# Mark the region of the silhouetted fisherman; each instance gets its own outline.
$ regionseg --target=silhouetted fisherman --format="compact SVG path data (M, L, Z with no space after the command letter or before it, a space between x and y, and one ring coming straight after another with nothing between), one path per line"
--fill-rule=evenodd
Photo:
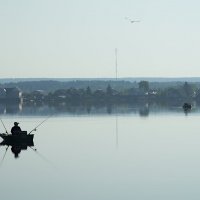
M18 135L19 133L20 131L21 133L21 129L18 125L19 123L18 122L14 122L14 125L11 130L12 135Z

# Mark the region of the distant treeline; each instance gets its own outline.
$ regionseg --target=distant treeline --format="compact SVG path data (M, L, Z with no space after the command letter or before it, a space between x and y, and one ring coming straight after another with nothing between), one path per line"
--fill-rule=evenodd
M71 82L71 88L69 82L66 88L63 84L61 88L54 90L55 87L54 82L49 82L52 84L47 84L48 90L36 90L27 92L23 92L23 99L24 103L31 104L44 104L53 105L57 104L76 105L101 104L123 104L137 102L170 102L181 105L185 102L191 102L195 101L200 102L200 92L199 88L196 84L192 83L171 83L167 88L167 85L160 87L160 82L155 85L146 81L141 81L137 83L133 83L122 81L111 82L109 81L94 81L90 82L80 81L75 82Z
M57 90L68 89L72 88L77 89L85 89L89 86L91 90L91 91L95 91L99 89L106 91L107 86L109 85L115 90L119 92L124 92L122 91L128 90L132 88L137 88L140 81L135 82L137 81L131 82L133 81L119 80L82 80L64 81L46 80L43 80L39 81L28 81L14 82L4 83L0 84L0 87L4 88L11 87L17 87L19 88L23 91L21 92L25 92L29 93L38 90L42 90L46 92L54 92ZM184 83L185 82L178 81L168 82L170 81L164 82L151 82L145 81L149 83L149 88L153 90L161 90L169 88L177 88L181 87ZM195 89L200 88L200 82L193 82L189 84L192 85Z

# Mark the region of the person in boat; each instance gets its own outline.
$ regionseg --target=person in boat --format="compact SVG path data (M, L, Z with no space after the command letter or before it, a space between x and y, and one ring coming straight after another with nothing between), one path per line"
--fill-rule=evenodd
M14 122L14 125L11 130L12 135L17 135L21 132L21 128L17 125L20 124L18 122Z

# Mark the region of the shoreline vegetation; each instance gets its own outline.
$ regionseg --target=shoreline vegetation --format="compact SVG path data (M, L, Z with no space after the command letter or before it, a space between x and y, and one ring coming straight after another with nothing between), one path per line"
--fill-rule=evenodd
M117 81L108 83L104 81L98 82L91 82L90 86L86 86L86 82L82 82L82 86L76 87L76 85L81 85L81 81L73 85L68 88L64 89L57 89L53 91L41 90L36 90L28 92L22 92L22 98L24 103L29 104L44 104L53 105L57 104L76 105L116 104L129 104L142 102L146 102L150 103L153 102L167 104L173 104L182 106L185 101L191 103L195 101L200 103L200 90L197 84L185 82L181 83L176 83L174 86L164 87L162 83L157 83L156 88L151 83L147 81L143 81L131 83L130 82L123 84Z
M80 81L59 83L50 81L21 82L13 83L1 84L0 89L0 114L27 113L37 113L41 114L54 113L107 113L118 113L137 112L142 116L148 116L150 110L158 110L175 108L183 112L183 106L186 102L192 105L193 111L198 110L197 108L200 104L200 83L178 82L157 83L145 81L136 82L112 81ZM190 109L185 109L184 112L190 112Z
M3 90L9 89L10 93L9 92L10 98L7 98L8 95L5 92L4 98L0 98L0 102L5 102L9 103L16 102L22 102L27 105L37 105L44 104L52 106L54 105L61 104L70 106L79 105L85 106L90 105L104 105L111 104L115 105L126 104L138 104L146 102L149 103L166 104L170 104L174 105L181 106L186 102L191 104L195 101L198 104L200 101L200 82L194 83L196 82L151 82L144 80L137 82L124 81L120 80L111 81L104 80L80 81L71 81L67 82L51 81L36 81L14 82L4 83L0 84L0 88ZM17 98L13 98L12 91L10 88L18 88L20 95L14 90Z

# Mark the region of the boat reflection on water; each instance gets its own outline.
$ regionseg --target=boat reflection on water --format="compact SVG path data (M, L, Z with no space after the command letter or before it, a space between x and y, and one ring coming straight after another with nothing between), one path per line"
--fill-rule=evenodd
M21 153L22 150L27 150L29 146L31 149L34 146L33 137L29 137L28 139L22 138L20 137L20 139L16 138L20 136L18 136L15 137L11 135L2 134L0 135L3 139L3 140L0 144L0 146L5 146L6 148L6 153L9 148L10 147L11 147L11 151L14 155L15 158L18 158L20 153ZM28 134L27 136L29 136Z
M29 148L35 152L42 160L52 165L53 166L52 164L45 156L38 152L36 148L32 148L34 147L34 141L33 143L34 136L35 135L31 133L34 131L36 131L39 126L40 126L49 119L52 115L51 115L46 118L29 132L29 133L26 131L21 131L21 129L22 128L18 127L19 122L14 122L14 127L12 127L11 132L13 134L8 133L7 129L2 119L0 117L0 122L1 122L5 130L5 133L0 133L0 137L4 140L0 143L0 147L5 147L5 153L4 153L2 158L0 161L0 166L2 166L3 162L10 147L15 159L19 158L19 154L23 151L21 150L28 150L28 148Z
M0 135L3 139L2 135L6 135L9 139L5 139L0 143L0 147L2 146L6 147L5 150L5 152L0 162L0 166L2 166L3 163L7 153L9 149L10 148L11 148L11 152L14 154L14 158L16 159L19 158L20 153L24 150L25 151L29 149L30 149L35 152L36 155L40 157L43 161L51 165L51 167L55 168L55 167L54 163L53 163L42 154L35 148L34 149L33 135L26 135L31 137L28 137L30 138L26 140L26 139L19 140L14 138L10 139L11 137L10 136L12 135L0 134Z

